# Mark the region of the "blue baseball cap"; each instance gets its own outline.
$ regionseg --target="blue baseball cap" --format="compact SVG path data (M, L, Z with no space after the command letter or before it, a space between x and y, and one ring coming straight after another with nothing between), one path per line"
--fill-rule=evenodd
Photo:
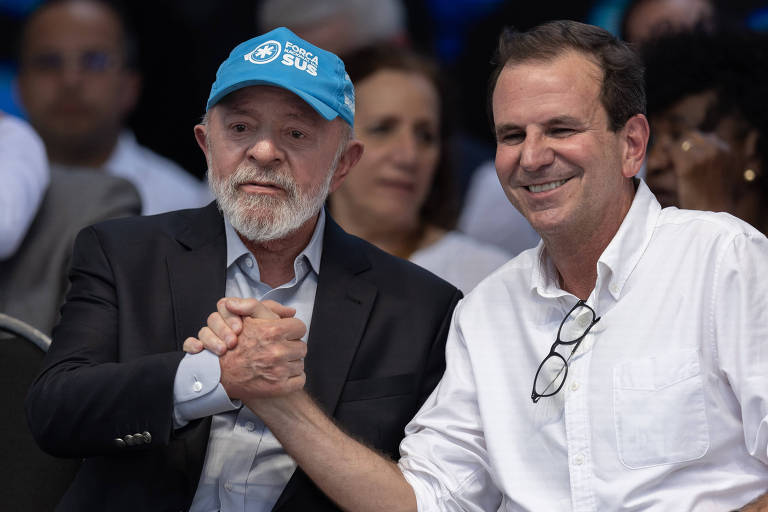
M339 57L300 38L287 28L281 27L239 44L219 67L206 106L207 111L228 94L244 87L255 85L272 85L291 91L310 105L326 120L331 120L339 116L352 127L354 119L354 89L343 62Z

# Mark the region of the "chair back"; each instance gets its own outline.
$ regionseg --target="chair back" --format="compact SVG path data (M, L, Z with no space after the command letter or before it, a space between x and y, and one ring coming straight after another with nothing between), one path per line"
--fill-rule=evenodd
M72 481L80 464L79 460L55 458L40 450L32 437L27 424L24 403L27 391L37 374L44 355L50 344L50 337L16 318L0 313L0 406L2 413L0 421L0 507L2 511L52 511Z

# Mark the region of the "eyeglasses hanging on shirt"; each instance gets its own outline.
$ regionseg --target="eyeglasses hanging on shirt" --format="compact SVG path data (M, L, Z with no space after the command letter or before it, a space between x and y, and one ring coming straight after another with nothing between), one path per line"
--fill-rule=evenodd
M558 393L564 385L568 371L568 362L576 351L581 342L600 319L592 308L586 304L584 300L579 300L566 315L559 326L556 339L547 355L540 364L535 375L531 396L532 402L537 403L540 398L550 397ZM572 348L566 358L556 350L560 345Z

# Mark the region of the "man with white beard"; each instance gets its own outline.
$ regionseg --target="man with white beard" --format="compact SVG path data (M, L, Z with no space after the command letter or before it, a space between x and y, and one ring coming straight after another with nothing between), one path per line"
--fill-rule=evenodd
M457 289L427 272L343 232L322 208L327 194L335 190L362 154L362 144L352 138L354 91L340 59L281 28L238 45L219 68L202 122L193 131L209 165L208 180L217 201L204 208L98 224L80 232L74 252L70 292L41 373L31 388L26 407L33 432L42 449L59 456L83 458L84 463L57 510L338 510L299 469L259 418L241 404L305 387L341 426L376 449L395 457L404 427L439 380L444 368L444 345L453 308L462 295ZM184 356L180 349L187 337L209 338L208 317L224 318L239 337L224 340L230 348ZM255 298L246 309L237 298Z

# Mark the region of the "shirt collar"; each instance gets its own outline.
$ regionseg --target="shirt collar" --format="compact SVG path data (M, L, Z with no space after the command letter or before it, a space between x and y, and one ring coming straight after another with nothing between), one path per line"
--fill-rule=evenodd
M602 287L606 287L614 300L618 300L625 284L649 243L661 211L660 205L643 180L636 179L637 189L630 208L615 235L598 260L596 289L599 291ZM536 260L533 266L531 278L531 289L546 298L557 298L568 294L560 288L556 268L547 254L545 244L541 240L536 249Z
M294 270L299 261L306 258L314 272L319 274L320 263L322 254L322 242L325 224L325 215L324 208L321 208L313 235L305 248L299 253L294 261ZM224 217L227 250L226 259L227 269L238 260L242 255L250 253L226 217Z
M643 180L636 179L637 189L631 207L613 239L606 248L598 261L598 277L597 286L607 286L609 292L617 301L626 282L638 263L649 243L661 212L661 206Z

